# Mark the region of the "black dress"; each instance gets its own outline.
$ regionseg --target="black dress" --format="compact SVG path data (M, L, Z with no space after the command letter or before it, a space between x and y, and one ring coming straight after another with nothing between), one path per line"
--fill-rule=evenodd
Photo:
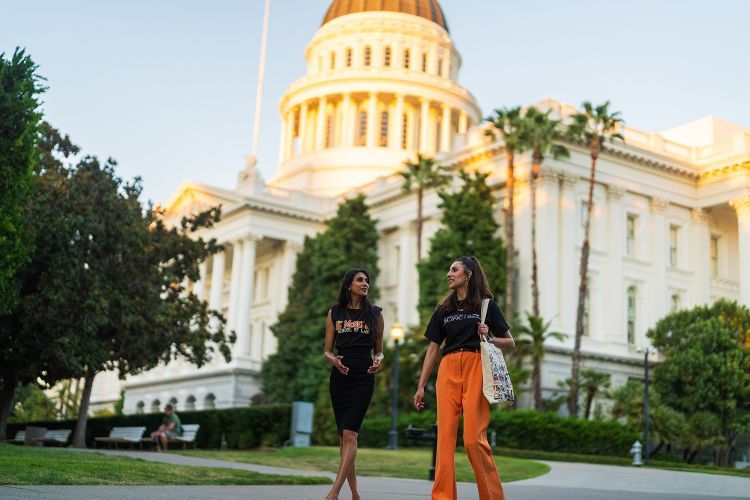
M331 317L334 324L336 355L343 356L342 363L349 368L348 374L342 375L335 366L331 368L329 390L339 435L345 430L359 432L363 420L371 401L374 388L374 375L367 372L372 363L371 352L375 344L375 331L374 326L382 310L375 306L372 321L367 321L363 310L334 306L331 310Z

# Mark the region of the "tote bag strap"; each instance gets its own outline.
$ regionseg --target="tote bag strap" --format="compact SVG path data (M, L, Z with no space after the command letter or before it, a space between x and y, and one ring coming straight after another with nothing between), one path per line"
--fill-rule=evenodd
M488 308L489 300L491 299L486 298L482 300L481 313L481 318L480 323L484 324L485 322L486 317ZM488 335L485 335L484 338L485 341L488 341Z

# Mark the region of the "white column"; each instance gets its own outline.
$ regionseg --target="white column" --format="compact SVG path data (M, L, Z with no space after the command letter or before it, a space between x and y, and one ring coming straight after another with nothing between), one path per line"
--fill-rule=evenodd
M307 151L307 117L308 107L306 101L302 103L300 112L299 133L299 153L302 154Z
M390 145L391 148L398 149L402 149L402 142L404 122L403 118L404 116L404 94L397 94L396 96L395 119L393 120L394 126L393 142Z
M609 185L607 190L608 208L607 221L608 243L607 280L608 292L606 300L600 305L610 312L605 315L606 321L601 323L606 330L602 332L603 336L602 340L612 341L627 338L627 333L621 329L626 325L626 319L624 314L625 294L623 278L623 256L625 244L626 228L626 217L621 199L626 190L622 186ZM590 295L593 302L594 295Z
M440 152L446 152L450 151L451 147L450 141L451 119L452 112L450 107L446 104L442 104L442 108L441 131L441 145Z
M281 263L278 278L279 287L278 294L278 299L277 314L284 310L288 303L288 291L295 269L297 254L302 250L302 244L291 241L287 241L282 252Z
M230 289L228 310L227 327L228 330L234 330L236 326L237 314L237 306L239 294L242 258L242 241L238 240L233 243L232 248L232 265L230 283Z
M738 225L739 256L740 303L746 306L750 306L750 195L730 201L730 203L737 213Z
M376 141L377 133L379 133L377 125L378 121L376 117L377 111L377 94L374 92L370 92L368 99L367 126L366 145L368 147L376 147Z
M668 250L667 243L668 230L665 213L667 201L652 197L651 204L651 219L652 267L650 298L645 299L651 302L650 321L646 324L652 325L668 312L666 304L667 291L666 286L666 274ZM636 343L644 340L636 336Z
M467 132L468 128L468 118L467 114L465 110L460 110L459 115L458 133L463 134Z
M547 320L552 320L554 325L560 321L559 312L560 306L558 302L560 295L558 291L558 252L555 250L560 248L560 226L559 222L560 204L559 173L550 169L543 168L537 184L537 222L536 226L540 308L540 314ZM526 231L524 227L516 226L517 230Z
M578 179L574 174L564 174L562 178L560 208L560 245L558 273L559 295L561 299L560 322L565 333L575 334L576 311L578 298L580 253L577 249L583 243L577 239L578 230L575 225L579 224L578 211L576 205L576 186ZM516 228L523 227L516 224Z
M209 307L214 310L221 312L223 287L223 281L225 266L225 255L224 251L214 254L213 259L212 274L209 303Z
M237 307L236 328L237 339L234 348L233 357L249 356L250 338L250 327L252 296L254 288L254 279L256 248L257 242L259 238L255 236L250 236L243 241L241 259L241 273L239 289L239 294Z
M428 144L429 130L428 126L429 118L429 100L422 98L420 101L420 114L419 129L420 133L419 138L419 145L418 150L423 153L428 153Z
M346 148L352 146L353 133L352 104L351 94L347 92L343 95L342 104L342 126L341 131L342 147Z
M316 144L315 146L317 151L324 149L325 145L326 129L327 131L326 116L327 98L324 96L319 99L317 115L316 132Z
M691 225L691 243L689 247L692 254L692 267L694 272L693 295L693 305L699 305L710 303L710 277L711 273L710 250L711 238L709 224L709 217L705 210L697 208L692 210L691 216L692 220Z
M197 282L195 282L193 290L195 295L197 296L199 300L204 300L205 296L205 284L207 276L207 264L204 260L199 266L199 272L200 276Z

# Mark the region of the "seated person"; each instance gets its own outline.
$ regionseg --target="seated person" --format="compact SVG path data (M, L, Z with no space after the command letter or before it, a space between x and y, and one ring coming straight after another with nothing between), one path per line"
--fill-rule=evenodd
M162 423L157 430L151 433L151 438L155 443L157 451L167 451L168 447L168 439L173 438L182 434L181 423L171 404L167 404L164 409L165 416L164 417Z

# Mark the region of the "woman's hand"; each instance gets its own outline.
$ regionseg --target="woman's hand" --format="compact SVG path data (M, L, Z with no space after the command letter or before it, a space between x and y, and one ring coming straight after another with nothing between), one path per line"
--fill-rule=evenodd
M419 386L413 398L414 405L417 410L419 411L425 407L425 403L423 402L424 392L424 388Z
M367 372L371 374L373 374L379 371L382 365L382 360L383 362L384 357L383 353L379 353L374 356L372 365L368 368Z
M341 374L346 375L348 374L349 368L343 364L342 359L343 361L343 356L339 355L340 356L335 356L331 353L326 352L325 355L326 361L337 369Z
M489 328L487 324L482 323L478 323L478 329L477 329L480 339L483 339L489 332Z

